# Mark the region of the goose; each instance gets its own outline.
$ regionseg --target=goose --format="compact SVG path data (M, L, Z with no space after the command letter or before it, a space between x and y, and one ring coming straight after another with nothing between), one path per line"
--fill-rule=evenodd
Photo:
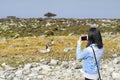
M54 40L52 38L51 41L47 43L49 46L55 45L54 44Z
M46 48L44 49L38 49L38 52L41 53L49 53L51 51L49 46L50 45L46 44Z

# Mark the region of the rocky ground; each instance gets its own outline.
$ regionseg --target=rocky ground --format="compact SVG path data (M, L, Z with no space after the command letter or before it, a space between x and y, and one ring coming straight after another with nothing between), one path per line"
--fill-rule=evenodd
M10 66L4 63L2 65L0 72L0 80L84 80L84 77L83 79L81 70L82 66L82 63L84 62L80 62L76 60L70 61L62 61L62 62L58 60L53 59L52 58L50 62L43 60L42 62L38 63L35 62L26 64L27 65L17 67L17 68L10 67ZM101 75L103 80L120 80L120 57L119 57L112 59L110 58L103 61L102 59L102 64Z

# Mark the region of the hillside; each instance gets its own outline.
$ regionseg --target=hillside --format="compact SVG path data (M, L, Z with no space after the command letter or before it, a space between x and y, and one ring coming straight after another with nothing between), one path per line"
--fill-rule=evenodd
M12 38L24 37L33 36L39 36L43 35L48 36L61 36L65 35L63 36L74 35L78 35L82 34L87 33L87 30L91 27L98 27L101 31L103 33L107 33L105 32L112 34L119 34L120 32L120 20L118 19L74 19L70 18L72 19L60 18L55 19L53 18L19 18L13 17L10 17L6 18L0 19L0 35L1 37Z
M0 80L21 80L19 79L28 80L49 80L53 79L60 80L66 79L64 80L83 80L82 75L80 70L82 66L81 67L82 63L76 61L76 51L77 39L78 41L80 35L83 34L87 34L87 30L91 27L95 27L99 28L102 34L105 51L101 61L102 65L101 74L104 80L116 80L120 79L119 75L120 73L119 65L120 63L120 19L74 19L56 18L58 19L50 18L32 18L24 19L26 18L6 17L8 18L0 19ZM50 52L41 53L40 50L46 49L46 44L50 43L53 39L54 43L54 44L50 46ZM83 42L82 47L82 49L86 47L86 42Z

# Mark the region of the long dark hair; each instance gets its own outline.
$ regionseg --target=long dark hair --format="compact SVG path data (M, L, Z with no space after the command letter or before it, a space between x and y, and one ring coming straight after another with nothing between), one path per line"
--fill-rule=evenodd
M100 29L94 28L90 28L88 32L88 42L87 47L91 45L92 44L96 44L99 49L100 49L104 46L103 45L101 34L99 30Z

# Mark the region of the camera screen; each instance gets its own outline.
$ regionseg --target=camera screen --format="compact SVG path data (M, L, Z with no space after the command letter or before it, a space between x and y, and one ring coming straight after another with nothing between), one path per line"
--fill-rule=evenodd
M81 40L87 40L87 36L83 36L82 35Z

